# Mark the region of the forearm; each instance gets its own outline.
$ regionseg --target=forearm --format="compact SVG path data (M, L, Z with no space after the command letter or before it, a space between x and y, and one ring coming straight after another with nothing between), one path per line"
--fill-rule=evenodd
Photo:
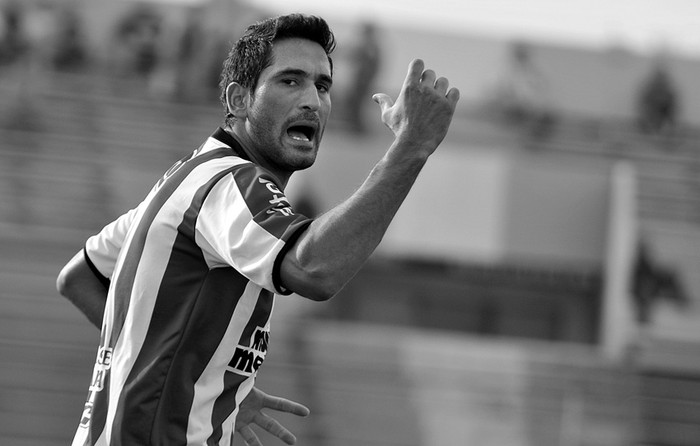
M380 106L382 120L394 134L395 140L381 161L377 164L359 190L343 203L322 216L311 224L282 260L280 271L282 285L288 289L308 298L316 300L328 299L345 285L357 272L378 245L429 156L435 151L447 132L459 97L459 91L453 88L448 90L449 83L445 77L436 78L434 70L424 70L423 60L415 59L411 63L401 91L396 101L385 94L377 94L372 97Z
M283 284L288 288L306 297L317 300L327 299L337 292L355 275L379 244L389 225L411 188L427 159L427 155L403 155L401 143L396 142L370 173L361 187L347 200L315 220L301 237L282 263L281 274Z

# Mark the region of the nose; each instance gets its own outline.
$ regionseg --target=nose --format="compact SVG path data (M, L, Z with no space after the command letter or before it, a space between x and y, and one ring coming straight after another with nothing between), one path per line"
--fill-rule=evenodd
M313 84L303 90L301 103L301 107L306 110L316 111L320 109L321 103L321 99L318 90Z

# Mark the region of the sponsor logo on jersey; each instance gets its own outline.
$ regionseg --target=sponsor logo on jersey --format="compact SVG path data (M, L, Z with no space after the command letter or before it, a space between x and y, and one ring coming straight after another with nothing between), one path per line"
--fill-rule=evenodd
M108 370L110 369L113 355L113 349L109 347L100 347L97 356L89 389L88 397L84 407L80 422L80 426L85 428L89 426L92 415L94 403L97 393L103 390Z
M235 372L246 376L250 376L257 371L264 361L268 347L269 337L269 331L257 326L254 334L251 339L250 346L237 345L232 359L229 363L229 367Z
M294 215L290 204L284 194L277 187L272 181L267 180L263 178L258 178L259 182L264 185L273 194L273 198L269 202L273 207L266 212L270 214L277 212L281 213L284 216L289 216Z

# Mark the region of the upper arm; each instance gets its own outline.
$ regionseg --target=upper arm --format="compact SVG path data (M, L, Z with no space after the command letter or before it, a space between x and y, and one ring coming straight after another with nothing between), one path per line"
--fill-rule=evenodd
M295 213L282 190L276 183L274 178L265 171L251 164L247 164L233 169L212 187L202 205L196 222L196 241L205 253L205 257L211 266L231 266L254 283L271 291L281 294L289 293L282 285L279 279L279 262L284 256L286 249L311 221L308 217Z
M59 273L56 282L57 290L77 307L93 324L99 327L101 323L111 276L116 265L117 259L136 214L137 210L133 209L106 226L97 234L88 239L84 248L74 255L62 269Z
M106 226L97 234L91 237L86 241L85 250L90 267L94 267L94 271L107 278L110 278L115 268L118 257L138 212L138 208L134 208L121 216Z

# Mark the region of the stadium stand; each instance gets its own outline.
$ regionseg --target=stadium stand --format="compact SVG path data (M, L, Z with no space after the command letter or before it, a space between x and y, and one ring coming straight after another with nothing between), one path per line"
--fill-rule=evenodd
M380 293L394 284L442 295L446 306L423 312L405 304L406 296L400 292L371 314L365 307L344 307L340 299L326 310L292 314L273 334L272 347L259 381L262 389L310 404L313 414L308 420L283 419L299 436L299 444L316 446L453 444L567 446L692 446L700 436L700 349L697 342L665 336L649 336L623 363L606 360L595 348L596 306L585 307L585 315L548 319L548 313L561 311L556 299L564 294L574 300L598 295L600 276L588 271L542 277L541 271L461 269L459 277L488 278L489 285L450 281L447 273L433 266L373 264L359 276L367 288L352 283L346 291L368 299ZM145 98L127 88L111 88L100 78L57 76L35 91L29 128L18 127L13 103L0 104L0 250L0 444L23 446L67 444L72 435L83 405L98 333L55 291L54 280L59 268L80 247L85 238L140 197L163 170L208 135L219 118L219 109ZM543 148L567 153L572 157L614 157L632 160L639 169L641 212L671 251L682 237L694 238L700 221L696 169L699 154L692 138L683 139L673 153L660 152L638 136L620 131L602 141L569 134ZM533 304L505 314L482 304L496 293L531 296ZM688 247L682 264L697 271L700 260ZM475 307L455 310L462 296L476 291L481 298L461 304ZM335 130L335 138L344 138L342 130ZM585 328L570 332L572 323ZM668 229L680 221L683 229Z

